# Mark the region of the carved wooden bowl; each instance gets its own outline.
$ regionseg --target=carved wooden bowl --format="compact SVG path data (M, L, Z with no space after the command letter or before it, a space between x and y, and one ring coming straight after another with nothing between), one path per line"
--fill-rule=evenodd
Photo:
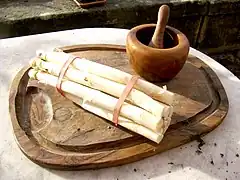
M189 42L185 35L181 32L173 27L167 26L165 31L164 38L164 49L160 49L149 47L148 45L153 35L156 25L154 24L144 24L131 29L127 37L126 47L129 60L133 68L137 74L149 81L155 82L158 81L162 82L164 81L168 81L175 77L179 73L186 61L188 56L189 50Z

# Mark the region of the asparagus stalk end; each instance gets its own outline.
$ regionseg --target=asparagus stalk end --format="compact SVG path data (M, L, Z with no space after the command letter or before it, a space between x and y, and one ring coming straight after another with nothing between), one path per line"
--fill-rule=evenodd
M46 52L45 54L43 50L37 50L36 53L37 57L41 57L46 54Z
M28 74L30 79L33 79L31 80L36 79L37 79L37 75L38 71L37 69L32 69L30 70L29 70Z

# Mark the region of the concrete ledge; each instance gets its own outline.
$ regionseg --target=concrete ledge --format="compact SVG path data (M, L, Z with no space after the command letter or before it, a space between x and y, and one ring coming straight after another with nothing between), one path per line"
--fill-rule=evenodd
M233 14L240 13L240 1L238 0L208 0L209 4L209 11L208 15L216 15L229 14Z
M11 37L29 35L39 33L50 32L70 29L92 27L106 27L131 28L137 25L147 23L156 23L157 13L158 9L161 4L168 4L171 9L171 13L169 25L177 28L187 35L191 45L193 47L207 51L214 51L230 49L239 47L240 43L240 37L236 28L240 27L240 0L233 0L229 1L225 0L155 0L148 1L142 0L109 0L106 6L89 9L88 10L79 8L70 0L9 0L0 2L0 38L4 38Z

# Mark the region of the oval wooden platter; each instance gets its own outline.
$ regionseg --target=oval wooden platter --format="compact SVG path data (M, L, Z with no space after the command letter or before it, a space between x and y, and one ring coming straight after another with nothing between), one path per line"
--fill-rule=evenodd
M30 67L25 67L18 73L13 81L10 91L9 104L11 119L17 143L24 154L31 160L38 164L48 168L75 170L76 169L91 169L115 166L133 162L179 146L194 140L198 137L211 131L221 123L226 115L228 110L228 100L224 89L216 74L212 71L210 67L195 57L189 55L188 60L181 72L172 80L166 84L169 90L176 93L176 98L174 104L174 112L171 125L165 134L164 139L158 144L151 141L120 126L116 127L111 123L93 114L82 109L58 93L55 88L52 88L42 85L35 87L30 86L31 82L28 77L28 71ZM124 46L108 45L78 45L60 48L62 51L82 57L134 74L129 64ZM44 100L39 101L38 96L42 96Z

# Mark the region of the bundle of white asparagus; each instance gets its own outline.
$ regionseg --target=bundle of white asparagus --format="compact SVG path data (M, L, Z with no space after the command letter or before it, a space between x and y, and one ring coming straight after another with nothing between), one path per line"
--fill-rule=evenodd
M113 112L118 100L125 88L132 75L111 67L82 58L76 58L68 68L62 81L61 88L67 98L79 105L84 109L93 113L109 121L113 121ZM158 143L162 140L164 134L170 123L173 112L172 104L174 99L174 93L146 81L142 79L138 79L136 83L121 107L118 119L118 124L151 140ZM54 87L58 84L58 77L63 65L69 58L71 55L63 52L48 52L38 51L36 57L29 62L32 68L29 72L29 77L47 85Z

